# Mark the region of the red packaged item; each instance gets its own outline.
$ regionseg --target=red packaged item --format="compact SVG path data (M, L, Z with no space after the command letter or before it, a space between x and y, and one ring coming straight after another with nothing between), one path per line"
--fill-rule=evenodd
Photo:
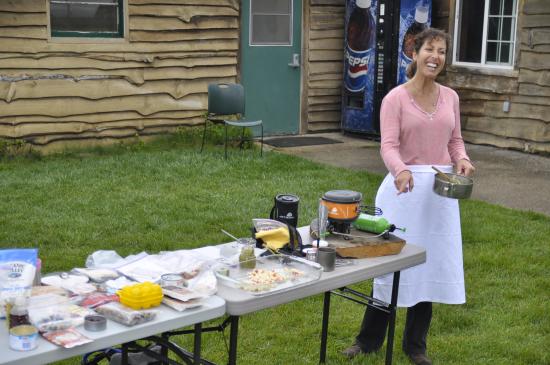
M119 302L119 297L115 294L111 294L99 292L95 292L85 296L83 300L79 304L80 306L88 308L94 308L107 303L115 301Z
M42 336L50 342L56 345L66 348L70 348L92 342L93 340L85 336L73 328L68 328L68 329L43 333Z

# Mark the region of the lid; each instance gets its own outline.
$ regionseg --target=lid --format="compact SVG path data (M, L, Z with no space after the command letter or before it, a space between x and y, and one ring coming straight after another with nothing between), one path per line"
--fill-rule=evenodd
M326 192L323 196L323 200L325 200L337 203L354 203L362 201L362 195L361 193L349 190L333 190Z
M372 0L356 0L356 6L362 8L369 8L371 5Z
M422 6L420 6L416 8L415 15L415 21L419 23L427 23L428 19L429 11L428 7Z
M286 203L294 203L299 202L299 197L295 195L289 194L279 194L276 196L276 200L279 202Z

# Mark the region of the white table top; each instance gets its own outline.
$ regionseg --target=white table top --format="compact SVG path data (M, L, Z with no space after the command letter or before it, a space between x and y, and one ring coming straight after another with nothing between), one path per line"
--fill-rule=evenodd
M217 318L225 314L225 301L216 295L206 299L203 306L178 312L164 305L158 306L160 313L153 321L130 327L119 324L112 321L108 321L106 330L98 332L88 332L81 326L77 330L94 341L87 344L69 349L62 348L50 343L40 336L38 340L38 347L31 351L20 352L9 349L9 340L5 320L0 321L0 326L4 326L0 333L0 365L25 365L44 364L64 359L135 340Z
M424 248L407 243L399 254L370 258L352 260L352 265L336 267L333 272L323 272L319 280L295 288L291 288L271 294L256 296L239 289L228 287L219 282L217 294L226 301L226 313L230 315L242 315L322 293L386 274L391 273L424 263L426 259L426 252ZM301 227L299 230L304 244L310 243L309 234L309 227Z

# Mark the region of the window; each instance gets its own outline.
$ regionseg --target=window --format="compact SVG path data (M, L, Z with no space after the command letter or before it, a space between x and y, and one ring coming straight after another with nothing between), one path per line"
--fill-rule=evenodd
M454 52L453 64L457 64L483 66L501 68L513 68L516 34L517 0L457 0L456 5Z
M104 38L120 38L124 37L123 15L123 0L50 0L49 4L50 8L50 24L52 37L81 37Z
M250 45L292 45L292 0L251 0L250 5Z

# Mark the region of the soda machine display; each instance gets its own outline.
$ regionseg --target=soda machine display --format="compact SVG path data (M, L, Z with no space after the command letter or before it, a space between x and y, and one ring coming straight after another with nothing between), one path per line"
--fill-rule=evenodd
M414 39L416 35L425 29L430 26L430 3L425 0L421 1L415 0L401 0L399 38L397 84L402 84L408 80L406 73L407 68L412 61L414 46Z
M344 74L343 103L345 107L342 109L344 129L352 131L370 129L365 124L372 120L373 106L375 48L376 28L375 23L377 7L377 0L348 0L346 11L346 21L344 61Z

